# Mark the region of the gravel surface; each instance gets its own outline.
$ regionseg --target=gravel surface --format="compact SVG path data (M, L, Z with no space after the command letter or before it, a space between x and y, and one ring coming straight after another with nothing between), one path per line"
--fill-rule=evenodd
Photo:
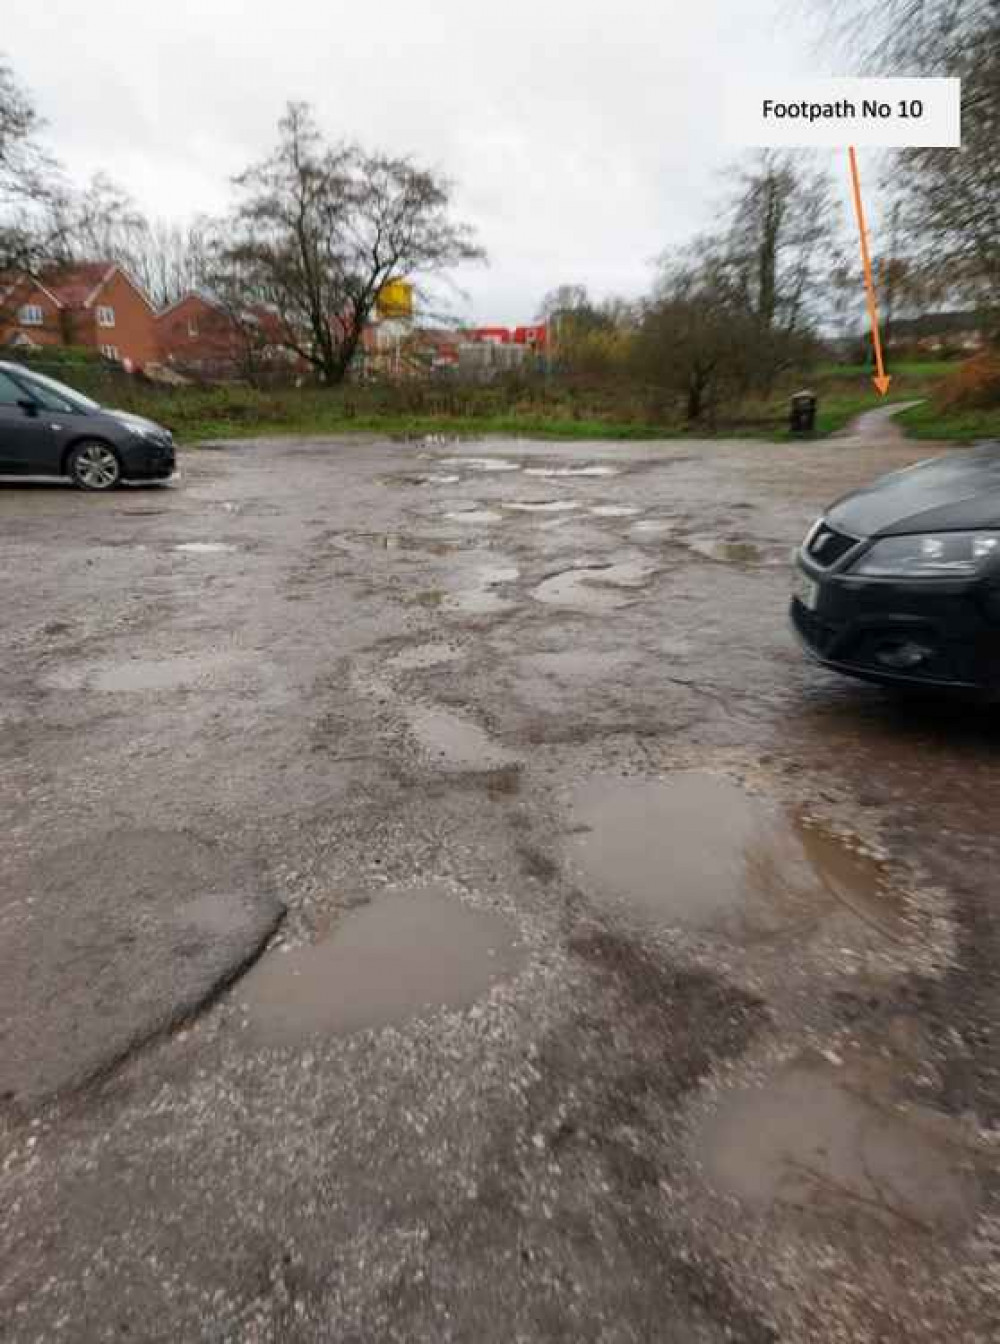
M831 497L935 450L903 443L880 410L849 435L820 444L258 441L185 451L178 484L90 498L53 484L0 487L3 695L0 714L0 1339L15 1341L581 1341L969 1343L1000 1339L1000 915L995 888L1000 715L981 705L895 697L808 666L787 631L788 553Z

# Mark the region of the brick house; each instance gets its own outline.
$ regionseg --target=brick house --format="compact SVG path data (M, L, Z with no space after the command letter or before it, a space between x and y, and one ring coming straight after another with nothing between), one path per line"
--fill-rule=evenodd
M309 372L309 364L286 347L284 326L276 313L259 305L250 307L237 318L207 295L192 291L158 314L156 320L157 338L161 361L182 373L190 373L207 379L254 378L264 375L281 377Z
M243 362L244 342L236 325L229 313L209 298L192 291L156 315L157 342L161 360L182 372L186 370L208 378L231 376Z
M144 293L120 266L102 261L49 268L36 276L20 276L0 289L0 345L36 346L69 345L89 347L127 366L139 368L157 361L159 356L154 308Z

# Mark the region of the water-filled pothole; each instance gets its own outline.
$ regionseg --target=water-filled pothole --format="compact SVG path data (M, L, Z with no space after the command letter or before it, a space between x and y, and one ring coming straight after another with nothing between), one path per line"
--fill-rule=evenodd
M711 927L749 937L765 938L808 929L830 915L843 914L892 939L902 936L907 929L882 865L830 833L752 795L727 779L700 772L681 772L659 780L598 775L576 787L571 800L572 833L567 844L568 855L591 899L649 922Z
M619 469L608 465L596 465L556 467L528 467L525 474L542 478L585 477L609 477L619 474Z
M524 512L550 514L576 511L580 506L579 502L572 500L556 499L544 501L514 501L504 502L503 507L510 510Z
M439 460L442 467L455 468L459 467L482 473L511 472L520 470L520 464L506 459L482 457L454 457Z
M44 684L57 690L83 690L101 693L230 689L237 682L256 685L267 672L265 664L255 654L240 652L208 652L195 654L182 654L159 659L141 658L99 661L60 668L44 678Z
M437 764L453 770L482 771L494 769L515 763L517 758L495 741L474 721L458 713L439 706L417 704L407 706L404 712L411 732L422 750Z
M941 1115L916 1106L903 1113L857 1086L845 1070L799 1060L774 1075L763 1086L728 1094L719 1110L698 1133L699 1158L711 1184L751 1206L767 1209L781 1204L839 1220L875 1219L895 1230L924 1230L930 1225L959 1225L970 1218L976 1205L976 1183L966 1152L942 1131L946 1123Z
M473 909L443 888L428 887L382 895L345 915L328 938L313 945L265 957L242 981L236 995L247 1011L249 1028L256 1041L270 1045L293 1044L317 1035L334 1036L411 1020L441 1008L463 1008L486 994L495 983L514 974L523 960L510 922L493 913Z
M509 598L503 597L496 591L497 587L517 582L519 571L516 566L501 564L479 565L470 576L474 585L446 596L443 604L447 609L466 615L497 615L510 609L513 605Z
M685 537L683 544L696 553L706 558L717 562L745 566L771 566L785 563L786 557L778 547L767 548L751 542L704 536Z
M468 525L485 525L502 521L502 515L499 511L483 508L470 508L463 510L457 510L446 512L444 517L450 521Z
M535 599L546 604L566 607L583 611L603 611L622 606L631 600L629 590L641 587L654 572L652 567L638 560L629 560L618 563L598 565L582 565L551 576L540 583L532 590Z
M432 642L414 646L404 649L388 660L387 667L393 671L421 670L459 659L462 655L462 650L453 646L437 642Z
M203 555L229 553L237 550L236 545L220 542L208 542L194 541L175 545L173 549L182 553Z

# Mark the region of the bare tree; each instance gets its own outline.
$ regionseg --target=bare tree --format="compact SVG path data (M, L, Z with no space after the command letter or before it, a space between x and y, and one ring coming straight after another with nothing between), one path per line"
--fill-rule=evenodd
M717 239L705 238L664 262L655 297L647 304L635 345L635 369L648 384L681 401L687 421L693 424L714 413L723 401L745 390L750 377L757 330L752 316L740 302L730 280L726 255L720 252Z
M205 219L196 219L188 224L147 218L123 191L105 177L99 175L80 197L77 206L77 220L69 235L70 248L76 260L110 260L120 264L135 279L158 308L167 306L198 286L206 257L206 239L210 226Z
M787 154L766 149L755 156L740 172L726 211L729 220L722 245L725 282L733 287L735 300L755 326L754 379L767 391L778 373L799 361L829 296L830 278L838 260L840 223L828 174L813 169Z
M850 22L852 49L861 41L866 67L881 73L949 75L962 77L962 149L908 149L894 152L888 184L901 203L911 266L947 275L953 299L962 298L995 315L1000 309L1000 92L1000 4L995 0L857 0L841 12L841 23Z
M247 169L235 182L242 199L229 225L232 240L227 256L246 282L245 308L262 303L281 315L284 345L307 362L327 385L343 381L381 290L394 280L418 280L482 255L468 228L450 218L450 185L432 171L420 168L407 158L367 152L352 144L327 145L307 105L292 103L279 125L279 144L269 157Z
M17 81L8 65L0 58L0 273L29 268L41 260L64 250L67 194L58 166L42 147L39 139L42 123L27 93Z

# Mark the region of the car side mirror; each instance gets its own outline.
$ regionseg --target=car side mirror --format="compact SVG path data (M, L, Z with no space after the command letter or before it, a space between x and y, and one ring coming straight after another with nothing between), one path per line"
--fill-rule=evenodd
M27 415L33 417L38 415L39 411L39 403L30 398L23 398L18 400L18 404Z

